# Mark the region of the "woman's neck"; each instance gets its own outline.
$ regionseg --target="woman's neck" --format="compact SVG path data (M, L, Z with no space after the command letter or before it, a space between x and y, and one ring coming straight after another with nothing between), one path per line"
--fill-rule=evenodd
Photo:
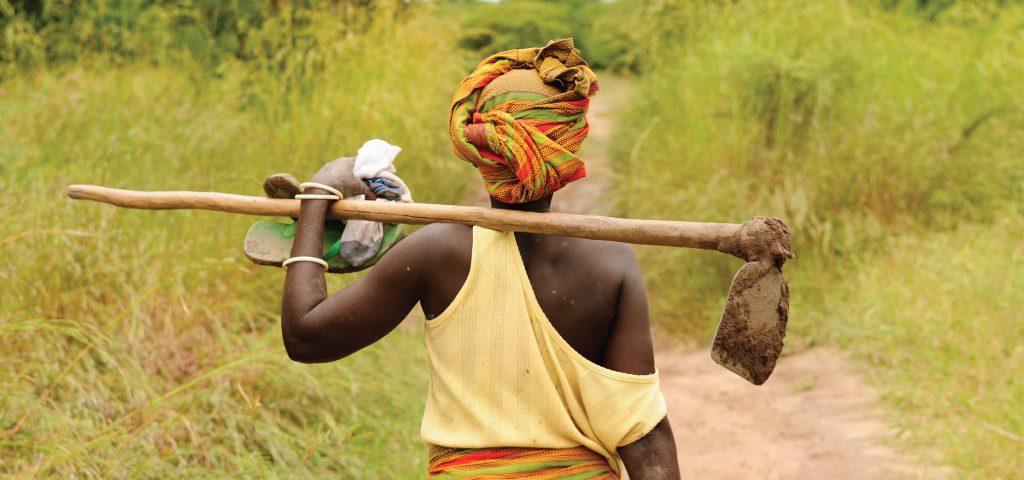
M552 194L529 202L515 204L507 204L491 198L491 208L510 210L543 213L549 212L552 200ZM517 232L516 236L521 256L525 259L530 257L545 245L546 235L522 232Z
M526 211L544 213L549 212L553 195L549 195L526 203L509 204L490 198L491 208L522 211Z

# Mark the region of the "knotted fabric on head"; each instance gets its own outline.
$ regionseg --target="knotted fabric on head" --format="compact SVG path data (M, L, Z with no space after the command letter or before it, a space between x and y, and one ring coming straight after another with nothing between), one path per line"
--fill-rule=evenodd
M591 97L598 89L596 76L574 47L572 39L551 41L546 47L504 51L488 57L460 84L454 96L449 119L449 131L456 155L478 167L491 197L504 203L524 203L543 197L586 175L583 160L575 155L589 131L586 115Z

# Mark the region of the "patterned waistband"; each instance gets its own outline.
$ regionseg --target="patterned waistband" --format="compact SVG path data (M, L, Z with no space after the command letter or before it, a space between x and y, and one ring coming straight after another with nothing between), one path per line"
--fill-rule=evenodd
M433 480L482 479L565 480L609 480L618 479L604 457L584 447L578 447L558 449L512 448L461 449L435 446L430 447L430 463L427 478Z

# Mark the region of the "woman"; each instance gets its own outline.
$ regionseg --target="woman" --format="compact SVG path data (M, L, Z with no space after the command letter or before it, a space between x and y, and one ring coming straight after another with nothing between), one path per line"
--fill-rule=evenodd
M439 224L425 226L394 247L364 278L328 297L321 264L323 227L330 200L335 194L351 195L351 172L340 162L331 162L315 175L306 189L286 279L282 309L282 335L290 357L303 363L339 360L384 337L419 303L427 320L425 338L432 378L420 435L431 448L429 478L618 478L623 466L633 480L679 478L675 448L655 370L645 291L637 261L630 247L618 243ZM549 43L546 47L505 51L485 59L458 87L450 114L450 131L457 155L475 165L485 180L493 208L548 212L555 191L585 176L583 161L575 155L588 130L585 114L598 83L569 39Z

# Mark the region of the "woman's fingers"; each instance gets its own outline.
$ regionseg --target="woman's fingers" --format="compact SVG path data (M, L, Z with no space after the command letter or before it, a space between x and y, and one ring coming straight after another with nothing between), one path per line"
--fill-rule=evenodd
M321 169L312 179L311 181L319 183L323 183L339 190L344 194L346 198L358 195L364 195L366 199L372 200L376 199L376 195L372 191L363 181L355 176L353 172L354 169L355 157L342 157L326 164Z

